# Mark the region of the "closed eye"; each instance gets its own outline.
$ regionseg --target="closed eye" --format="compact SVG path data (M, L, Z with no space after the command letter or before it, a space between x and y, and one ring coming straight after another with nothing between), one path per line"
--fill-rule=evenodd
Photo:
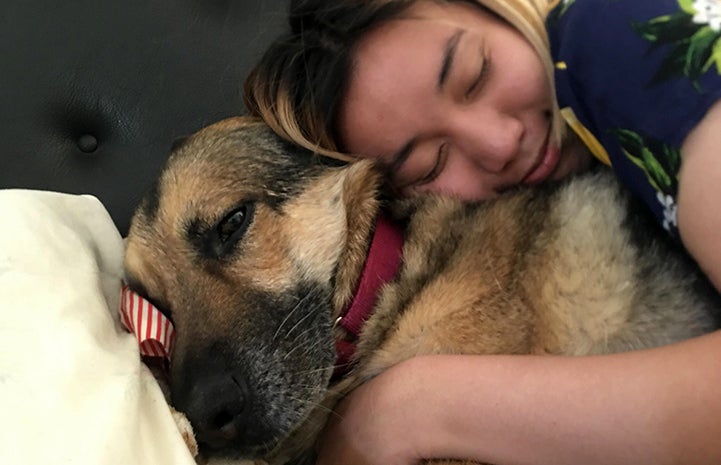
M433 166L429 172L418 181L415 184L419 186L427 184L433 181L442 173L446 163L448 155L448 143L444 141L440 146Z
M478 89L482 88L483 84L487 81L491 68L491 62L490 57L484 55L484 58L478 73L466 90L463 97L467 100L472 98Z

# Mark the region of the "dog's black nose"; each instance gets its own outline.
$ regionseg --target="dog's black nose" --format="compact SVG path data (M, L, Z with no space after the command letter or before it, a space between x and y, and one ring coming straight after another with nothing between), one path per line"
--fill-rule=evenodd
M183 399L177 399L178 407L185 412L193 426L198 441L212 448L223 448L237 441L244 432L246 422L243 417L246 407L250 401L247 383L243 376L233 373L221 372L202 377L194 382Z

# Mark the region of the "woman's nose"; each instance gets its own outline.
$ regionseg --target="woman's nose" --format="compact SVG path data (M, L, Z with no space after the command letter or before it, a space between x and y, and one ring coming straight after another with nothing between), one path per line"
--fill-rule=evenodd
M520 120L514 117L497 113L492 113L485 118L479 119L469 118L464 127L461 146L463 151L472 163L487 172L494 173L501 173L513 161L518 157L522 140L524 128Z

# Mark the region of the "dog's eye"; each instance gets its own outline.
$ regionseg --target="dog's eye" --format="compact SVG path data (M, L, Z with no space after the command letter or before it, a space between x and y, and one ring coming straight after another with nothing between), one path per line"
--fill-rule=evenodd
M188 224L186 231L188 241L196 247L202 257L212 259L223 259L232 254L238 243L243 237L253 218L255 207L255 202L247 202L228 211L226 215L216 222L205 222L199 219L195 219Z
M217 224L217 234L219 242L224 245L232 243L238 240L243 234L247 228L250 219L252 215L252 209L250 205L243 205L232 211Z

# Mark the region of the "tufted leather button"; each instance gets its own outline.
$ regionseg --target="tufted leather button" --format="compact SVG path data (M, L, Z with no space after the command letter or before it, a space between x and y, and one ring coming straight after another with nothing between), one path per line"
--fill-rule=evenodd
M80 150L85 153L92 153L97 149L98 145L98 141L95 136L89 134L85 134L80 136L77 141L77 145Z

